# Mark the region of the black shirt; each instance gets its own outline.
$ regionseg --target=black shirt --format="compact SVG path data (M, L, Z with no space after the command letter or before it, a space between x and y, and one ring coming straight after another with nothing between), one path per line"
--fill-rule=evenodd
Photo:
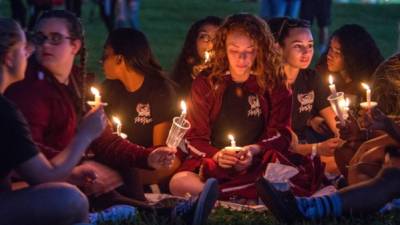
M304 139L302 135L307 126L307 121L315 115L318 115L319 111L331 105L327 99L329 95L329 90L328 83L324 83L319 75L313 70L306 69L300 71L295 82L292 87L293 91L292 118L292 127L297 135L298 135L300 140Z
M137 144L147 147L153 146L153 127L158 124L164 122L172 122L173 117L178 114L179 104L171 83L167 80L160 78L155 78L145 77L142 86L134 92L128 92L122 82L118 80L107 80L103 82L103 88L102 93L104 96L104 101L109 104L104 108L109 117L116 116L120 118L122 125L122 132L127 134L130 141Z
M22 163L30 159L39 153L38 152L33 142L30 132L29 127L21 112L9 101L2 95L0 93L0 140L1 144L0 171L0 180L3 181L8 175L11 171Z
M211 139L212 145L220 149L230 145L230 141L227 136L231 133L235 138L237 146L243 146L253 144L258 141L264 130L264 118L258 97L257 95L251 94L246 92L241 88L242 84L236 83L232 81L227 87L224 93L220 112L216 120L213 125L212 130Z

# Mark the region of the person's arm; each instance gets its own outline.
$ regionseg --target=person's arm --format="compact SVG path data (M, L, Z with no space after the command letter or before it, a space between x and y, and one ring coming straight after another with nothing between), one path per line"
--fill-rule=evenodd
M155 125L153 128L153 144L154 146L161 145L165 145L167 137L168 137L169 130L171 126L171 122L168 122L166 121Z
M273 90L270 94L266 93L265 102L264 106L263 113L268 113L270 117L266 125L265 124L264 132L261 137L259 142L255 143L264 150L273 149L283 152L288 150L290 145L292 136L290 128L291 124L291 117L292 95L291 91L284 87L280 87ZM267 102L270 101L270 104Z
M96 159L101 162L113 168L135 168L135 167L147 169L151 169L148 164L148 158L150 154L155 148L155 147L146 148L142 146L132 143L127 140L122 138L113 132L110 126L107 126L101 136L95 140L93 142L90 146L90 148L94 154Z
M100 135L106 124L106 119L102 108L98 108L97 110L93 110L87 114L80 124L79 130L69 145L60 153L51 160L49 162L43 154L39 154L20 164L16 169L19 174L31 184L36 184L53 181L57 181L65 179L70 173L73 168L79 161L93 139Z
M330 129L335 135L335 136L339 136L339 132L336 126L336 120L335 118L336 116L331 106L328 106L319 111L319 113L324 119L326 123Z
M211 123L210 118L213 105L215 100L211 88L208 83L207 78L200 76L194 80L192 87L189 104L188 105L188 117L191 127L186 136L190 148L194 148L202 153L206 156L204 157L212 158L220 150L210 144L211 142Z

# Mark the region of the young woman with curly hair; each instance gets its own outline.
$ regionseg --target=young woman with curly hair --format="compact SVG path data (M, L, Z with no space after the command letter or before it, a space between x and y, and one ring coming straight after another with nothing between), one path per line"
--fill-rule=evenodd
M302 170L299 166L300 175L293 178L291 182L295 184L293 189L300 195L307 195L314 191L319 184L319 180L306 164L311 161L298 154L288 151L291 141L290 121L291 105L291 94L286 85L286 79L281 67L282 63L280 52L274 45L274 39L266 23L258 17L248 14L236 14L228 17L217 31L214 46L215 55L211 62L211 69L209 74L201 74L194 80L191 92L188 116L192 126L187 135L186 141L190 156L186 158L177 174L171 179L170 189L173 194L182 195L188 193L196 195L203 189L203 180L213 176L220 181L220 195L222 199L229 199L233 197L256 200L257 196L253 184L264 172L268 163L277 161L296 167L302 164ZM226 148L229 144L227 136L230 132L234 135L240 151L232 151Z
M383 57L377 45L372 37L362 26L355 24L347 24L334 31L330 39L330 44L328 52L322 56L316 70L321 74L326 75L330 73L334 76L338 91L342 91L351 98L352 102L360 101L363 92L360 82L367 82L371 80L371 76L379 64L383 61ZM328 80L326 76L326 81Z

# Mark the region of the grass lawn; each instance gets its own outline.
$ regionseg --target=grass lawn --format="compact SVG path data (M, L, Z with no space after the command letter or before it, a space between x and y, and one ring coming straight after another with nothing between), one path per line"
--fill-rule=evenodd
M237 12L245 12L258 13L258 4L249 2L231 2L227 0L142 0L141 11L141 29L146 33L157 56L164 68L168 71L172 66L182 45L184 37L191 23L198 19L208 15L217 15L222 17ZM397 51L400 16L400 5L394 4L371 5L351 4L334 4L333 9L333 23L331 27L331 31L347 23L356 23L365 26L375 39L381 49L384 56L387 57ZM87 45L89 52L88 70L96 72L99 78L103 78L100 66L98 62L102 51L102 46L107 34L105 28L96 13L95 21L89 21L89 11L95 6L89 1L85 1L83 20L86 28ZM272 217L263 213L247 212L234 212L219 208L210 218L209 224L221 225L234 224L278 224ZM358 219L354 218L338 221L334 220L322 221L322 224L346 224L350 225L363 224L400 224L400 213L392 213L385 216L372 215L366 218ZM9 16L9 0L0 0L0 15ZM150 218L149 222L138 221L138 224L168 224L164 222L156 222ZM94 8L97 14L98 8Z
M171 69L183 43L183 40L191 23L198 19L208 15L215 15L223 17L236 12L245 12L258 13L258 3L250 2L232 2L228 0L142 0L140 16L141 22L141 28L147 35L150 40L151 45L163 67L167 71ZM398 22L400 22L400 4L382 4L378 5L368 4L334 4L332 10L333 14L331 31L347 23L356 23L365 26L377 42L384 56L387 57L396 52L398 44L398 32L399 34ZM89 71L94 71L102 80L102 76L101 68L98 62L107 33L97 14L98 10L90 1L85 0L83 20L85 24L88 49L89 53L88 66ZM0 0L0 15L6 16L10 15L9 8L7 0ZM95 9L96 12L94 21L89 21L89 10Z

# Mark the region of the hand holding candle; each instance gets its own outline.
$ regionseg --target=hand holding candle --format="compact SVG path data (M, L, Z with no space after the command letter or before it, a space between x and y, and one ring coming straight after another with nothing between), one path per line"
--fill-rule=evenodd
M175 148L179 145L182 140L183 137L189 129L190 125L189 121L185 119L186 117L187 112L186 103L183 101L181 101L181 105L182 111L181 115L178 117L174 117L173 119L173 123L169 131L168 138L167 136L166 144L168 147Z

